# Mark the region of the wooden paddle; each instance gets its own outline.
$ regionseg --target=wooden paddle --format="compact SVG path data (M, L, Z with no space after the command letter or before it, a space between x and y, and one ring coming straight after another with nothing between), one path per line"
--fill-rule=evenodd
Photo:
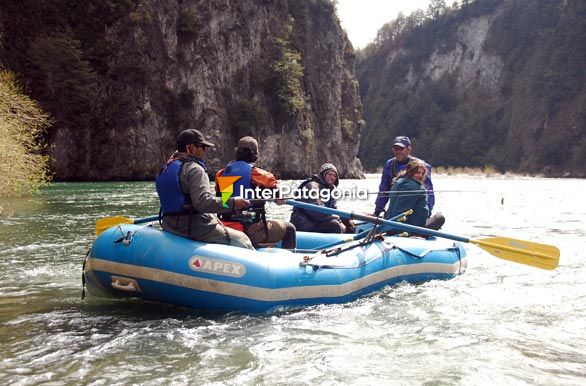
M293 200L286 200L286 204L306 210L335 215L345 218L355 219L381 225L383 224L393 229L410 232L417 234L439 237L476 245L488 252L494 256L503 259L543 269L552 270L556 268L559 262L560 252L558 248L554 246L527 241L503 237L495 237L479 239L470 239L465 237L437 231L429 229L387 220L377 217L338 210L297 201Z
M138 224L156 221L159 219L159 216L153 216L145 218L139 219L132 219L120 216L111 217L103 218L97 220L95 230L96 236L99 236L102 232L111 227L121 224Z

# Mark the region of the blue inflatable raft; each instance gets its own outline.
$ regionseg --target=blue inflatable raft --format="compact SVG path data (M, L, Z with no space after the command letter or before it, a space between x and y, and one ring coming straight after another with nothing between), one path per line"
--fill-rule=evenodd
M422 282L437 279L450 279L466 270L466 252L460 243L442 239L428 239L387 236L361 244L361 240L344 242L326 251L315 249L325 245L343 241L347 235L323 234L298 232L298 246L304 250L294 251L270 248L255 251L230 246L197 242L152 227L123 224L107 229L97 238L84 263L84 276L88 292L94 296L117 297L136 297L151 301L162 302L196 309L238 311L258 313L286 307L298 307L320 304L348 302L388 285L403 281Z

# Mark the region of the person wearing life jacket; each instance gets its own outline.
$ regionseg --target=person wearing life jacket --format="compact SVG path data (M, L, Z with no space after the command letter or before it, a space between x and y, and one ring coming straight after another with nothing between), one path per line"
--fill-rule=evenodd
M400 173L405 170L409 162L417 158L411 155L412 148L410 139L406 136L399 136L395 138L392 150L394 157L388 160L385 164L380 181L377 198L375 202L375 209L372 215L377 217L383 212L391 196L391 192L393 185L396 181ZM430 216L435 204L435 198L433 185L431 177L432 167L430 164L420 159L426 167L426 173L424 183L427 193L427 202ZM438 229L443 225L441 212L432 220L437 222L430 224L434 229Z
M181 132L177 138L177 149L163 167L156 178L156 186L161 206L160 217L160 223L164 230L198 241L210 243L226 244L243 248L254 249L250 240L244 233L224 226L217 218L216 213L229 212L242 209L250 206L250 202L242 198L231 198L226 202L227 208L223 206L221 198L217 197L212 193L207 172L207 167L204 160L207 148L215 146L205 139L199 130L189 129Z
M392 194L390 200L389 207L385 215L386 220L412 209L413 213L406 218L405 223L414 226L424 227L429 216L429 208L427 198L426 190L423 184L427 170L426 166L421 160L413 159L407 165L405 170L400 172L397 180L393 185L391 190Z
M297 189L300 195L299 201L306 202L314 205L336 209L337 205L336 200L331 193L339 185L338 172L334 165L330 163L326 163L321 166L318 174L316 174L302 182ZM339 216L311 211L295 207L292 212L290 221L293 223L298 231L316 232L325 233L344 233L346 228ZM326 201L322 201L326 198L330 198Z
M248 210L241 211L234 213L225 213L220 216L223 222L244 230L251 240L254 246L272 246L282 241L282 248L293 250L296 246L296 230L294 225L286 221L266 219L265 202L253 196L253 190L257 188L273 190L271 196L275 198L277 191L277 180L273 174L254 165L259 157L259 149L258 142L254 137L246 136L239 140L236 149L235 159L229 163L222 169L217 172L215 177L216 183L216 193L220 195L218 177L241 177L233 183L233 197L241 197L244 193L246 198L250 198L252 203L258 203Z

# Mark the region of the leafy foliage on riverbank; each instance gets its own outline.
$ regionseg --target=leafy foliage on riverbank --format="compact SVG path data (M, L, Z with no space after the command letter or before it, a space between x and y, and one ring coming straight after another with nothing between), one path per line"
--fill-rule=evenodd
M47 172L48 157L40 153L42 149L41 138L51 121L48 115L41 110L37 103L24 94L18 85L13 74L0 68L0 196L21 196L30 194L49 181L50 177Z

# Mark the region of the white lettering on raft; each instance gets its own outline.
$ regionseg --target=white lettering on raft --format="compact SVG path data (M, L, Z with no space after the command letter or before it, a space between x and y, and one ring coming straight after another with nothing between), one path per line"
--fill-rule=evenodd
M241 277L245 274L246 270L243 264L232 262L200 256L192 256L189 261L189 267L193 270L199 272L203 272L212 274L229 276L234 277Z

